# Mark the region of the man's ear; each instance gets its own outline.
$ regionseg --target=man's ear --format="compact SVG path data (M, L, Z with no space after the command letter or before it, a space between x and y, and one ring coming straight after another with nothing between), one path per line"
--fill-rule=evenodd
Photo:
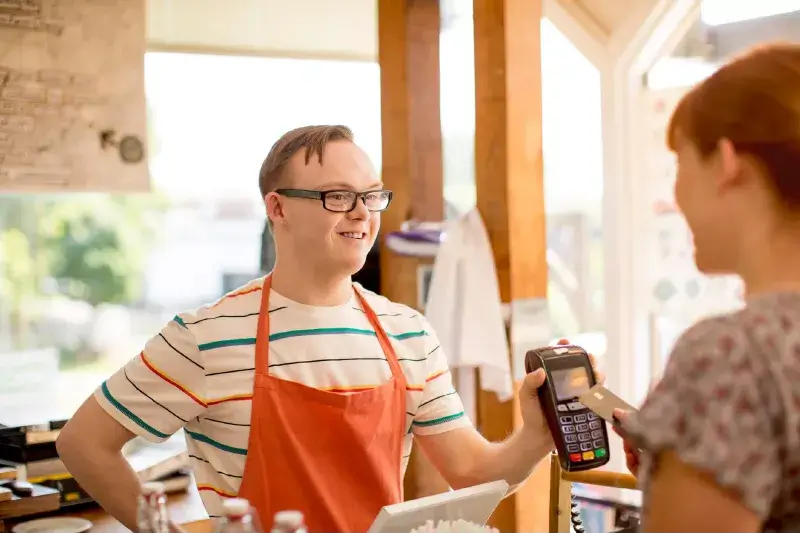
M269 192L264 198L265 205L268 218L275 224L280 223L284 218L284 213L280 195L274 192Z

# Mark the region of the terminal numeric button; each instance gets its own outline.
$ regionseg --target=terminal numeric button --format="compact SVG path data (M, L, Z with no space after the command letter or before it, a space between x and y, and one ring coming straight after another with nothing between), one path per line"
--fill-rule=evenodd
M585 414L578 414L580 415L575 415L574 420L577 424L578 423L586 422L587 419L587 415Z
M592 450L592 446L591 443L581 443L580 445L580 449L583 451L588 451Z
M576 428L578 432L588 431L590 429L589 428L588 424L584 423L582 424L578 424L576 427Z
M589 428L592 429L600 429L601 427L601 422L596 420L589 422Z
M564 435L564 438L567 443L573 443L577 442L577 436L573 434L567 434L569 435Z
M587 433L582 433L578 435L578 440L582 442L586 441L590 441L591 439L590 435Z
M563 424L571 424L573 421L573 417L571 416L561 416L560 418L560 422Z
M595 430L591 432L592 439L593 438L600 438L604 435L603 434L601 430Z
M574 433L575 433L575 426L569 425L564 425L563 424L562 429L565 434Z
M600 448L604 446L604 440L600 439L596 440L594 440L593 445L596 448Z
M589 413L587 414L588 420L595 420L599 417L594 413Z

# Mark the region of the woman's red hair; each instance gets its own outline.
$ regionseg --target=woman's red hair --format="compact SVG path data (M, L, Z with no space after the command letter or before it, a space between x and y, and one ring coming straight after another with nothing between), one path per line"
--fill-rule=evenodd
M724 138L730 140L740 154L747 155L760 164L771 180L775 193L789 208L800 209L800 44L780 44L761 46L728 63L685 95L674 110L667 132L667 144L674 152L678 137L690 141L699 151L706 158L716 151L719 141Z

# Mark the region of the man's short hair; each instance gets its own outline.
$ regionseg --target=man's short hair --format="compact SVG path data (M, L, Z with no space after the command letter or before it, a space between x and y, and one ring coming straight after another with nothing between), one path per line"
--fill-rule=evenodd
M344 141L353 142L354 138L351 128L341 125L312 125L294 129L284 134L272 147L261 167L259 175L259 187L262 198L279 187L287 163L296 153L305 150L305 164L309 163L312 157L316 156L322 165L324 151L327 144L336 141Z

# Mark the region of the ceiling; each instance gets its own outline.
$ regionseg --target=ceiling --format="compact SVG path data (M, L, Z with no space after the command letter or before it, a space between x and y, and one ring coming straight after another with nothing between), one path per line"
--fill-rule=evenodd
M291 0L225 0L147 0L148 38L151 49L220 52L295 57L335 58L373 61L377 59L377 0ZM654 0L545 0L545 2L560 2L576 22L603 38L607 38L637 6L651 4ZM471 12L472 0L441 0L444 12Z
M606 36L610 36L616 28L620 26L631 12L637 10L643 4L653 3L646 0L559 0L569 11L574 11L583 12Z
M377 57L377 0L369 0L219 0L145 0L147 4L147 34L149 49L154 50L261 55L265 56L375 61Z
M165 50L289 57L375 61L377 57L377 0L233 0L145 0L147 4L148 39L150 50ZM698 21L675 52L678 56L693 57L700 55L723 57L754 42L781 38L795 40L800 33L800 12L707 28ZM626 35L639 14L655 6L658 0L545 0L545 12L554 6L598 43L606 43L617 30ZM441 0L444 26L449 17L471 17L473 0ZM705 0L725 3L729 0ZM764 2L768 0L749 0L753 2Z

